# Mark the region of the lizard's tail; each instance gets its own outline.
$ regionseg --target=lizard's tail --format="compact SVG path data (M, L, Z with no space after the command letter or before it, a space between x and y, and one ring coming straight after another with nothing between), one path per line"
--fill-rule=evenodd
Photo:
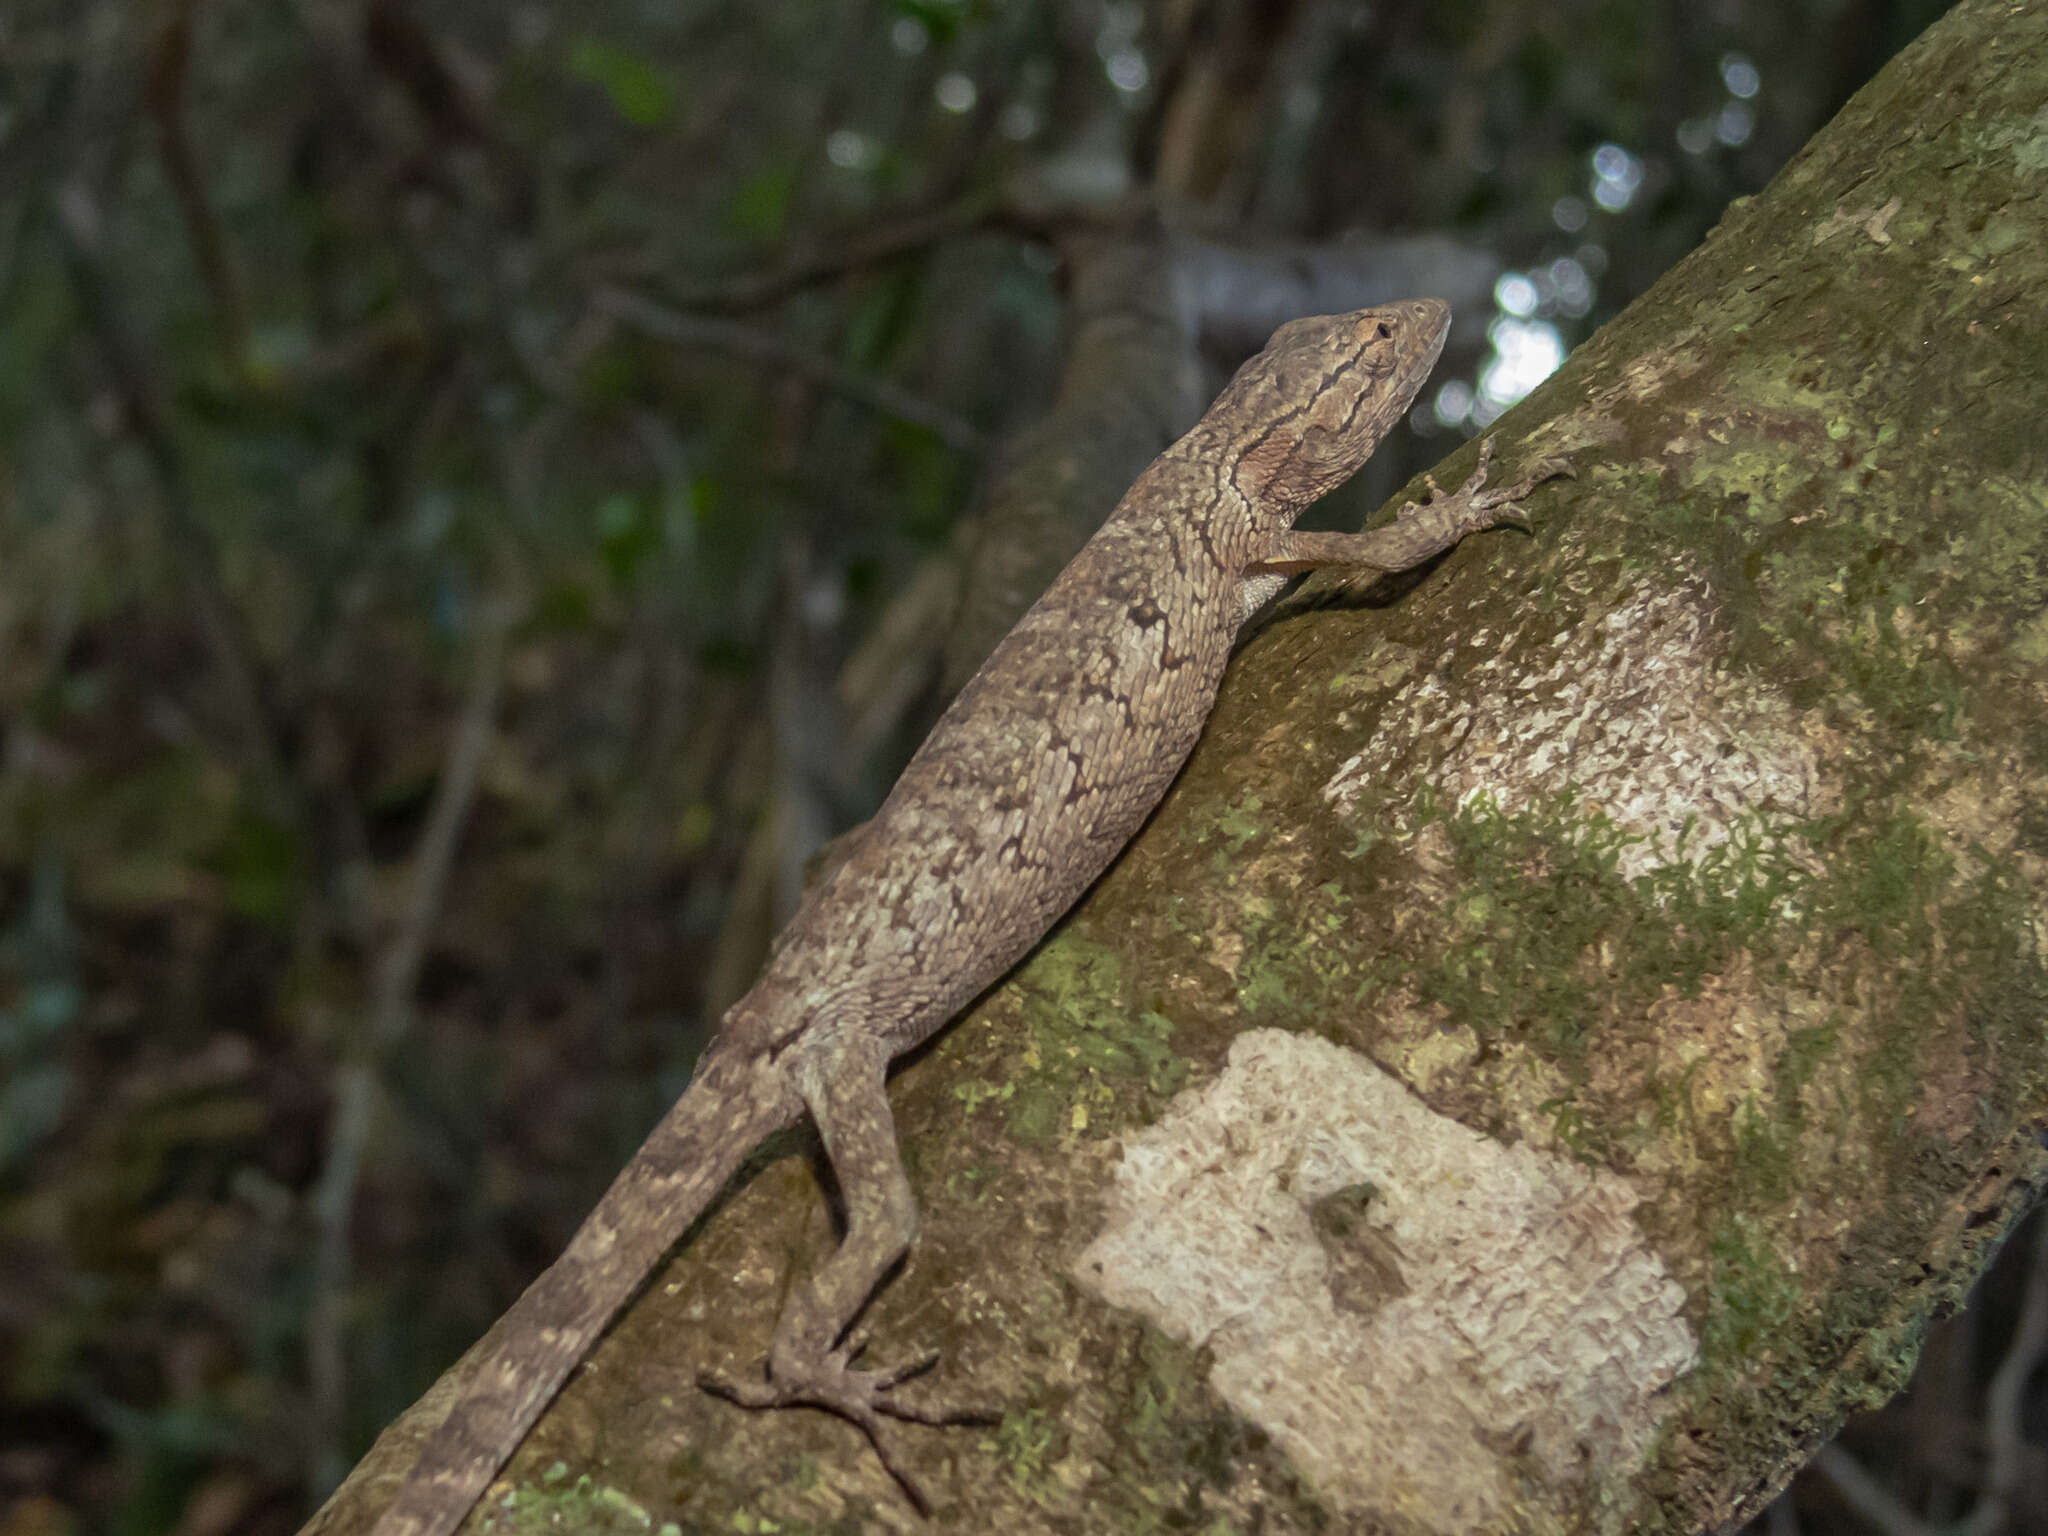
M426 1441L410 1474L373 1528L372 1536L446 1536L459 1525L516 1446L619 1310L634 1296L661 1259L711 1203L746 1157L767 1135L799 1119L800 1103L767 1072L757 1073L759 1054L714 1044L697 1076L580 1226L562 1255L532 1284L471 1352L473 1363L454 1408Z

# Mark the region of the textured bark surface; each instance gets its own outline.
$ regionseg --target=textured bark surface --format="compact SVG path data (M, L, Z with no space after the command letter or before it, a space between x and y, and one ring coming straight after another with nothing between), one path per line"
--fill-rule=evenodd
M1498 427L1504 464L1567 452L1580 470L1533 536L1474 539L1393 602L1302 598L1244 647L1196 759L1138 842L1054 938L898 1077L892 1092L923 1235L869 1318L886 1358L941 1347L935 1390L1002 1409L990 1430L902 1430L896 1445L942 1503L934 1527L1030 1531L1703 1529L1753 1510L1819 1436L1903 1382L1928 1313L1955 1301L2044 1171L2035 1140L2048 1108L2048 441L2040 427L2048 332L2048 7L1967 0L1863 92L1781 177ZM819 1415L749 1416L693 1388L703 1365L745 1369L763 1348L789 1279L832 1251L831 1211L800 1140L776 1143L595 1353L516 1458L483 1515L501 1529L920 1529L852 1428ZM427 1403L396 1425L328 1514L347 1531L416 1445ZM1429 1422L1372 1339L1395 1308L1415 1352ZM1316 1412L1332 1394L1363 1394L1377 1414ZM1355 1113L1290 1114L1333 1093Z

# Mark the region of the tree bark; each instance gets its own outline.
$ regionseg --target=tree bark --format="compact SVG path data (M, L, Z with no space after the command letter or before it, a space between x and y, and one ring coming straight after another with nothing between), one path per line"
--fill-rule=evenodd
M901 1073L892 1091L923 1235L868 1317L879 1363L943 1349L927 1391L1000 1409L992 1429L899 1429L892 1443L939 1505L924 1527L850 1426L819 1414L748 1415L694 1388L700 1367L751 1368L792 1275L830 1252L832 1216L802 1139L776 1143L668 1265L530 1437L491 1498L503 1528L1004 1530L1703 1530L1751 1513L1842 1418L1902 1384L1929 1313L1954 1304L2044 1175L2037 1137L2048 1107L2048 433L2048 5L1965 0L1859 95L1782 175L1496 428L1498 476L1563 453L1580 477L1537 494L1535 535L1476 538L1398 593L1306 593L1246 643L1197 756L1136 846L1035 956ZM362 1531L452 1391L460 1366L384 1436L314 1527Z

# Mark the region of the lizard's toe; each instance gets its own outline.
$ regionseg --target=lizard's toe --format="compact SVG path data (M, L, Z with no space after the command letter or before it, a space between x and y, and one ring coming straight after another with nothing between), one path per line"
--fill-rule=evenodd
M851 1363L859 1348L841 1346L804 1368L764 1369L759 1381L741 1381L709 1369L699 1374L699 1387L744 1407L756 1409L811 1406L838 1414L866 1427L876 1415L929 1425L988 1423L1000 1420L1000 1414L981 1408L898 1398L895 1389L935 1368L941 1356L934 1350L900 1365L884 1369L854 1369Z
M928 1515L931 1507L920 1485L899 1462L884 1432L884 1417L928 1425L997 1423L1000 1414L927 1401L905 1402L895 1395L896 1387L933 1369L940 1357L935 1350L891 1369L855 1370L850 1363L866 1342L862 1337L830 1351L807 1366L793 1369L786 1363L780 1371L765 1369L759 1382L737 1381L713 1370L700 1373L699 1386L741 1406L754 1409L806 1406L831 1412L858 1426L867 1436L884 1466L921 1512Z

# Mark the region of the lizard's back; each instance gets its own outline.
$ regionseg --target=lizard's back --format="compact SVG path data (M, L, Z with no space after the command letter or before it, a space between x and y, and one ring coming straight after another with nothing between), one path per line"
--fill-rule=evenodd
M812 894L787 930L763 982L801 995L803 1017L821 1012L875 1030L900 1050L927 1036L1025 952L1107 866L1158 802L1194 745L1228 659L1238 620L1238 578L1245 556L1213 481L1193 464L1169 456L1140 478L1112 516L962 690L907 767L850 855Z

